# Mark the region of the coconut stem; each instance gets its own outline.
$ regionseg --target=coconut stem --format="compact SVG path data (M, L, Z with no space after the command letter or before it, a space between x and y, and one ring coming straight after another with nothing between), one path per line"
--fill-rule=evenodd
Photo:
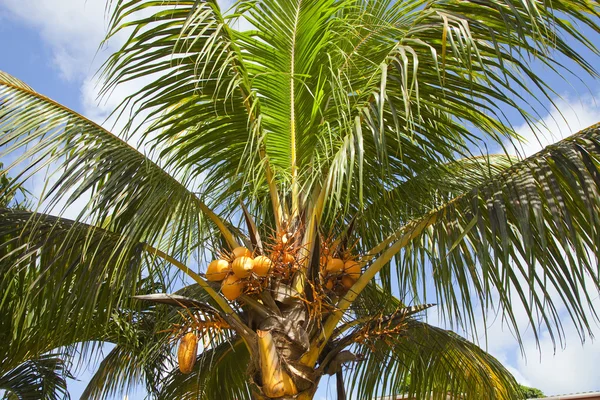
M262 380L263 384L262 388L265 395L270 398L278 398L287 395L296 395L298 391L292 379L282 368L278 355L274 340L270 332L257 330L258 341L258 345L261 367Z

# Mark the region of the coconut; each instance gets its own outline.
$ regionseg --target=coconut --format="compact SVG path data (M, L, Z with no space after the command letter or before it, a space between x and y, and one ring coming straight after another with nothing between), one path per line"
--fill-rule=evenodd
M211 262L208 266L206 274L206 278L210 281L222 281L226 277L228 273L231 269L229 263L225 260L219 259Z
M245 286L245 282L235 275L233 274L227 276L223 281L221 285L221 292L228 300L232 301L236 299L241 295L243 291Z
M361 271L361 267L359 263L355 261L351 260L348 260L344 265L344 272L355 281L360 277Z
M337 273L342 271L344 267L344 262L340 259L336 258L332 258L330 259L329 259L326 266L326 270L328 274Z
M356 281L356 280L351 277L350 275L344 275L341 280L342 284L346 289L350 289L353 286Z
M180 342L178 350L178 362L180 371L184 374L190 374L196 361L197 353L198 337L194 333L190 332L183 336Z
M253 259L249 257L239 257L234 260L232 266L233 273L239 278L245 278L249 276L253 269Z
M250 250L245 247L238 247L234 249L233 250L234 260L235 258L244 257L252 257L252 252L251 254Z
M332 278L326 280L325 286L328 290L332 290L335 284L335 282Z
M253 272L258 275L260 276L264 276L268 275L269 272L272 267L272 262L268 257L264 256L259 256L254 259L253 266Z

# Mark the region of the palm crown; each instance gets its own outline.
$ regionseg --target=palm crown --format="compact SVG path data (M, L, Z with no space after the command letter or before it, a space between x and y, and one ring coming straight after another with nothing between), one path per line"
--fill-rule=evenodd
M1 189L6 198L40 170L51 172L42 202L49 211L89 197L77 221L3 207L0 225L2 374L17 372L20 365L58 348L64 356L94 353L99 342L115 342L83 396L100 399L139 381L157 398L311 398L323 374L337 375L339 399L349 390L360 398L406 390L421 396L460 393L469 398L518 398L515 380L497 360L464 338L417 319L433 296L446 323L475 334L476 319L496 309L521 341L514 308L524 307L534 334L546 328L555 340L563 340L557 304L562 303L582 336L590 332L592 293L598 290L598 233L600 127L592 127L520 161L510 156L488 154L482 149L519 139L502 115L502 107L510 106L531 122L522 96L546 96L552 88L531 70L534 62L567 72L555 59L556 52L595 76L596 70L565 42L572 39L598 52L573 21L598 32L598 4L591 1L464 1L262 0L237 2L231 12L223 14L215 1L113 0L108 38L123 31L130 35L122 48L107 60L103 73L105 96L120 83L142 79L144 83L116 112L129 121L120 137L43 96L16 78L0 72L0 145L14 160L15 179ZM195 283L182 288L173 280L170 265L178 268ZM173 343L181 340L178 371L174 365ZM239 19L250 24L248 31L233 29Z

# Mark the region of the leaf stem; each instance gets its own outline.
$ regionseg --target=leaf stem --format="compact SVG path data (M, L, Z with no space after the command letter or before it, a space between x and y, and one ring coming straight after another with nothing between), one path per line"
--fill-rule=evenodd
M336 310L328 318L322 328L321 333L315 340L317 343L311 344L311 350L303 357L303 361L306 365L313 366L317 362L318 357L336 328L344 313L367 285L382 268L403 248L419 235L428 227L435 223L437 219L437 210L418 221L412 221L407 224L401 229L402 233L397 241L372 263L349 290L343 298L338 302Z

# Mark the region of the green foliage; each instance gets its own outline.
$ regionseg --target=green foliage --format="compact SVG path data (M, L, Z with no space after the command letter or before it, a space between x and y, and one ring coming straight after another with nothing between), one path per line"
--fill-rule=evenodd
M11 207L9 208L24 210L30 208L31 203L27 198L30 194L27 190L20 186L14 187L11 183L12 179L8 175L7 171L3 170L3 165L0 161L0 208Z
M0 389L5 391L3 399L10 400L18 399L23 400L27 399L36 400L40 399L47 400L58 400L71 399L67 390L66 378L73 378L67 369L60 355L52 354L46 354L25 362L15 368L0 375Z
M528 387L523 385L519 385L522 394L524 399L543 398L545 397L542 391L536 388Z

